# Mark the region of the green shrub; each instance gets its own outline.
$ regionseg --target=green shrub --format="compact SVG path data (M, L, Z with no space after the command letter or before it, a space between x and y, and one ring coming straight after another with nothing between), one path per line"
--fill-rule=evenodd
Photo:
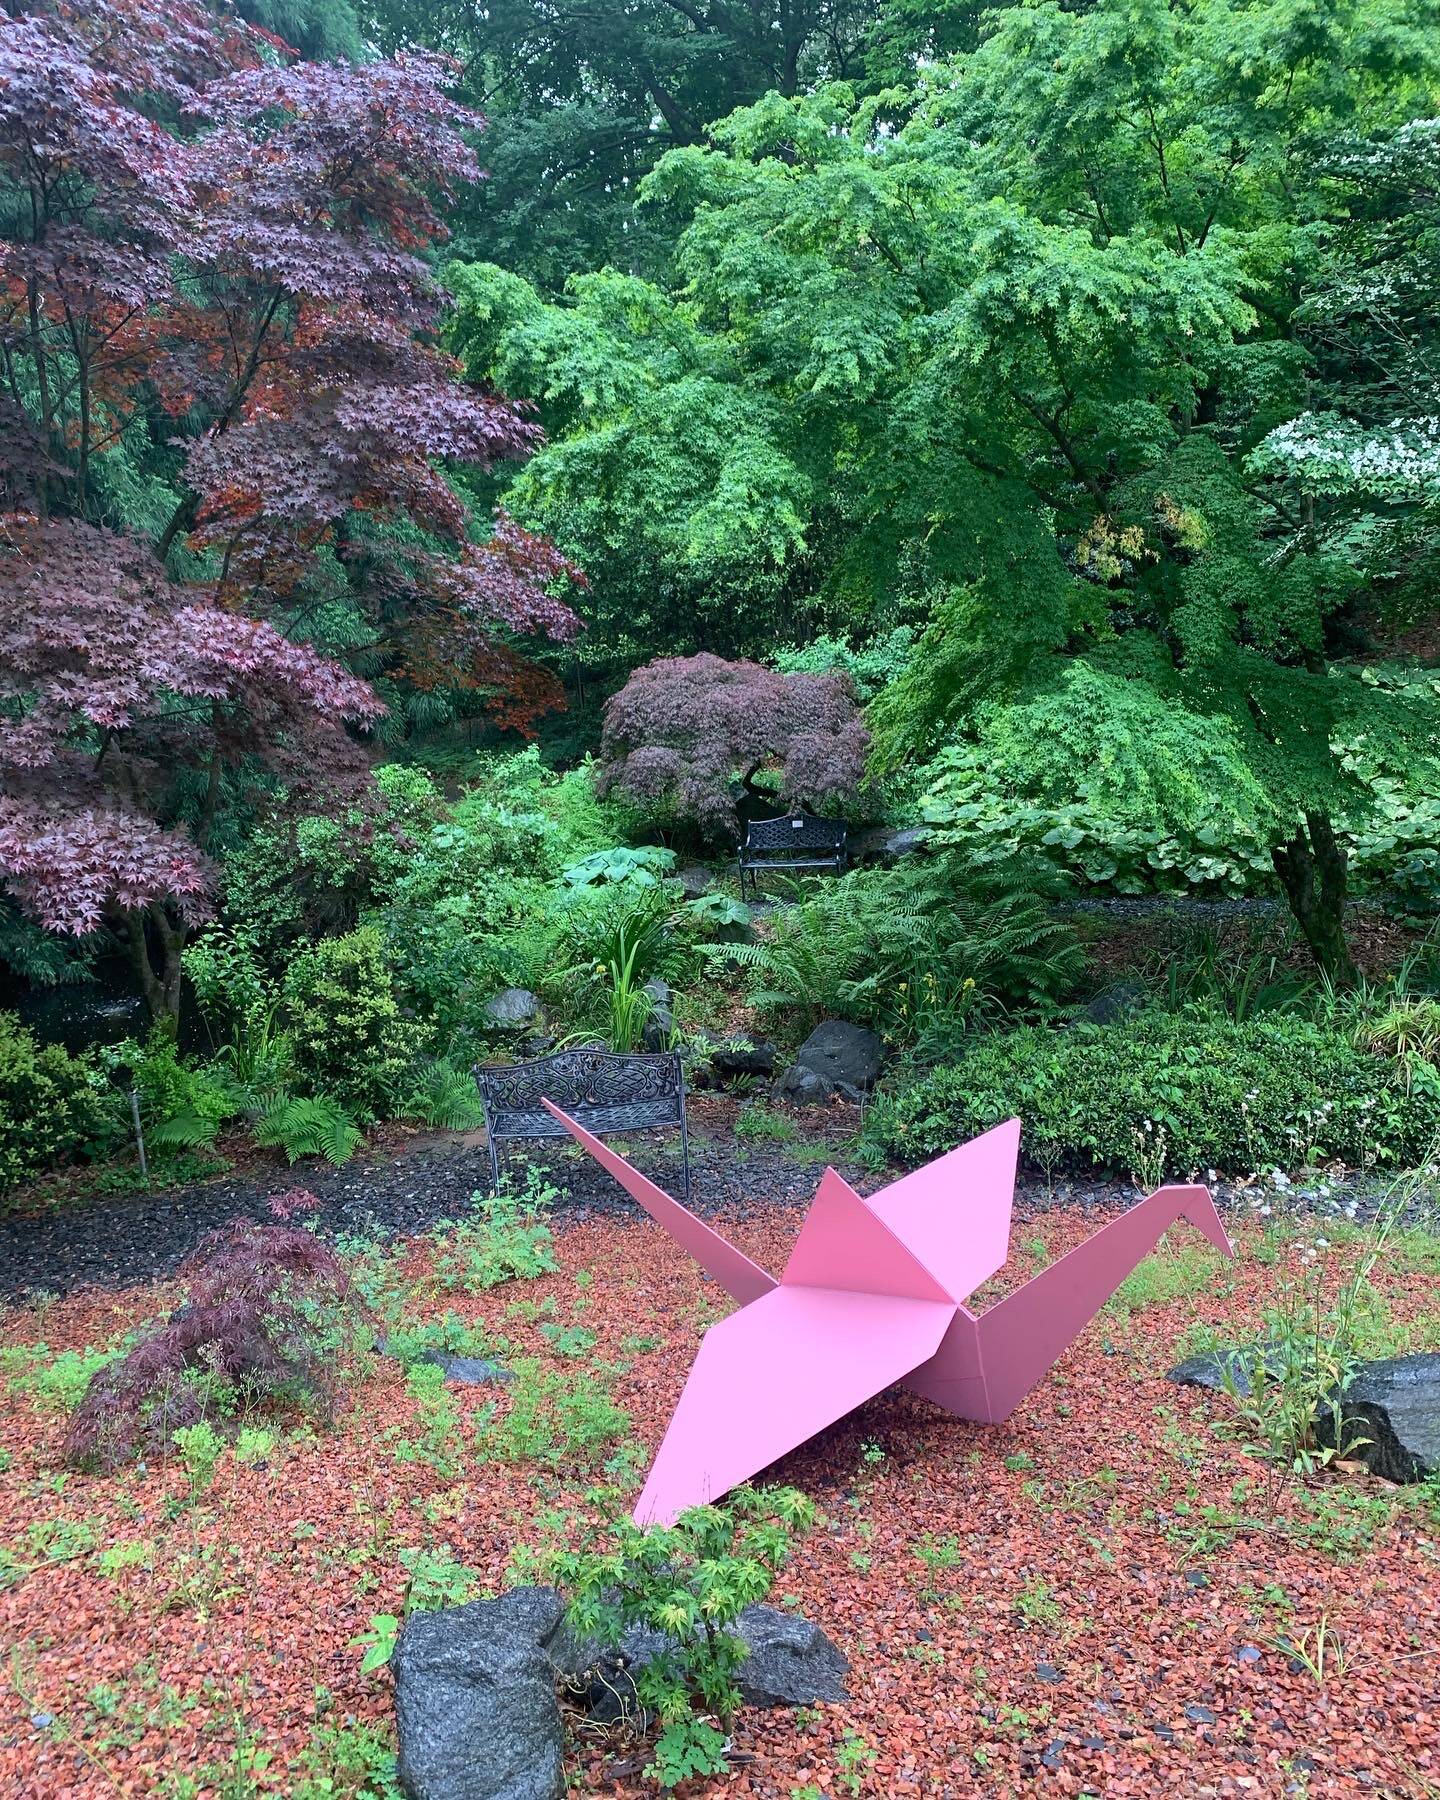
M324 940L297 955L287 972L284 989L298 1069L314 1087L363 1117L382 1113L418 1055L418 1029L401 1017L379 929L371 924L337 939Z
M766 936L753 943L701 949L715 963L733 962L751 971L751 1000L762 1010L799 1028L834 1015L871 1026L892 1042L920 1048L934 1061L989 1014L1016 1009L1045 1010L1074 989L1086 961L1072 927L1055 916L1048 902L1058 885L1051 870L1027 861L981 866L948 854L880 870L862 869L818 887L775 917Z
M291 1163L304 1156L323 1156L334 1166L345 1163L363 1141L363 1136L343 1107L328 1097L299 1097L278 1094L255 1121L255 1140L261 1147L282 1149Z
M0 1012L0 1191L16 1185L72 1157L103 1130L107 1111L103 1089L91 1067L56 1045L41 1045L12 1012Z
M1078 1024L1063 1030L1029 1027L977 1037L951 1062L876 1102L866 1132L885 1148L916 1158L937 1154L1012 1115L1021 1117L1028 1155L1049 1165L1173 1176L1210 1169L1237 1173L1331 1159L1411 1165L1426 1157L1440 1135L1440 1078L1412 1069L1410 1092L1395 1064L1356 1047L1348 1037L1292 1015L1267 1015L1240 1022L1192 1007L1173 1014L1150 1012L1111 1026Z
M534 1169L529 1169L524 1187L517 1191L503 1182L499 1191L491 1195L473 1194L471 1218L463 1221L439 1220L433 1234L436 1242L435 1273L442 1287L448 1292L486 1290L514 1279L533 1279L556 1270L552 1235L547 1220L558 1191L544 1182Z
M506 1387L507 1404L503 1413L494 1401L480 1414L474 1452L481 1460L506 1463L535 1462L571 1475L592 1470L601 1462L601 1452L630 1432L631 1416L612 1399L609 1391L610 1371L596 1362L570 1375L530 1357L516 1357L509 1364L513 1380Z
M131 1089L136 1091L147 1148L158 1159L179 1155L212 1143L221 1126L243 1109L233 1081L224 1069L183 1063L175 1037L156 1028L145 1041L130 1039L99 1049L98 1061L109 1073L117 1096Z
M674 850L649 845L637 847L614 846L595 852L563 870L563 878L567 886L574 888L629 882L642 886L655 885L673 871L676 858Z
M748 1649L734 1626L745 1607L764 1599L793 1548L794 1538L814 1521L814 1506L797 1490L740 1487L721 1504L688 1509L671 1526L644 1529L623 1518L606 1533L602 1526L578 1549L541 1553L540 1570L566 1597L568 1623L580 1643L614 1650L637 1625L670 1641L632 1672L639 1705L656 1715L661 1728L649 1774L667 1787L689 1776L724 1772L724 1733L706 1721L715 1717L728 1727L742 1699L735 1678Z
M769 658L771 665L781 673L843 673L849 676L861 701L867 703L886 686L913 648L915 633L912 627L897 626L861 645L852 645L846 637L819 636L802 647L791 646L774 651Z

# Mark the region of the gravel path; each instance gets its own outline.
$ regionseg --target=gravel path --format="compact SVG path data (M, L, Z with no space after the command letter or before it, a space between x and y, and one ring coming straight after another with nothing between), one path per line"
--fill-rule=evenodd
M82 1202L44 1214L0 1214L0 1301L16 1301L41 1292L62 1296L88 1284L120 1288L170 1274L205 1233L237 1217L267 1218L267 1199L301 1185L320 1199L313 1220L327 1233L379 1236L416 1233L464 1212L476 1192L489 1188L489 1167L484 1147L459 1142L383 1160L222 1180L154 1194ZM691 1134L692 1206L701 1216L743 1214L757 1207L806 1206L813 1197L822 1163L773 1146L739 1147L729 1135ZM1373 1217L1384 1189L1373 1182L1238 1188L1221 1183L1213 1191L1222 1210L1267 1217L1296 1212L1321 1219ZM554 1213L558 1224L633 1214L634 1204L610 1177L579 1150L539 1143L529 1148L529 1159L559 1191ZM1109 1213L1133 1203L1136 1190L1126 1181L1027 1180L1017 1188L1015 1215L1018 1222L1056 1209ZM638 1165L671 1194L683 1191L679 1158L670 1141L634 1139L624 1145ZM887 1176L846 1164L838 1143L831 1154L836 1166L863 1193L882 1185ZM1411 1216L1434 1226L1434 1196L1417 1196ZM525 1165L516 1149L509 1165L518 1175Z
M205 1233L238 1216L266 1219L268 1197L301 1186L322 1202L312 1217L326 1232L380 1235L415 1233L466 1210L475 1192L490 1187L485 1149L464 1145L345 1165L216 1181L154 1194L81 1202L46 1214L0 1214L0 1299L12 1300L40 1291L61 1296L89 1283L118 1288L169 1274ZM813 1197L820 1167L772 1149L746 1150L741 1157L732 1141L692 1134L690 1148L693 1209L704 1215L772 1204L803 1206ZM558 1188L557 1223L633 1212L634 1204L608 1175L577 1149L532 1145L528 1157ZM638 1165L670 1193L682 1193L681 1163L668 1141L627 1140ZM859 1185L875 1186L876 1179L851 1168L844 1172ZM524 1173L519 1149L511 1154L511 1170Z

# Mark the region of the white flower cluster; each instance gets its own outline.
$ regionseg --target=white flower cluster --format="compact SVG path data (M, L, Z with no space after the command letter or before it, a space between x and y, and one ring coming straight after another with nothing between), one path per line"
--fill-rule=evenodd
M1311 493L1336 496L1361 495L1376 499L1427 503L1440 500L1440 417L1411 418L1371 427L1338 416L1307 412L1272 430L1248 459L1252 472L1292 477Z

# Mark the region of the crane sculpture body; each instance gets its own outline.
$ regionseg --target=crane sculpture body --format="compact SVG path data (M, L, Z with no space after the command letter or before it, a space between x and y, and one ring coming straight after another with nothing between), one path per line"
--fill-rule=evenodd
M741 1305L707 1331L633 1514L638 1524L667 1524L688 1507L717 1499L867 1400L899 1382L963 1419L994 1424L1006 1419L1173 1222L1184 1216L1227 1256L1235 1253L1207 1188L1197 1185L1163 1186L981 1314L963 1302L1007 1261L1020 1132L1019 1120L1005 1122L874 1194L863 1197L827 1166L786 1266L778 1280L547 1100L545 1106L651 1216Z

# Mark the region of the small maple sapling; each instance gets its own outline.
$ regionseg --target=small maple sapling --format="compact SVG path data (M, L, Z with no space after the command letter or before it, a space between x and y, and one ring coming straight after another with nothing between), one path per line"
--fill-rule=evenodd
M730 662L705 653L690 658L658 659L636 671L606 706L598 782L602 793L618 788L635 800L667 807L715 836L736 834L736 813L729 783L736 772L749 789L762 769L778 769L780 798L793 805L817 806L853 798L863 782L869 741L850 679L842 674L780 674L750 662Z

